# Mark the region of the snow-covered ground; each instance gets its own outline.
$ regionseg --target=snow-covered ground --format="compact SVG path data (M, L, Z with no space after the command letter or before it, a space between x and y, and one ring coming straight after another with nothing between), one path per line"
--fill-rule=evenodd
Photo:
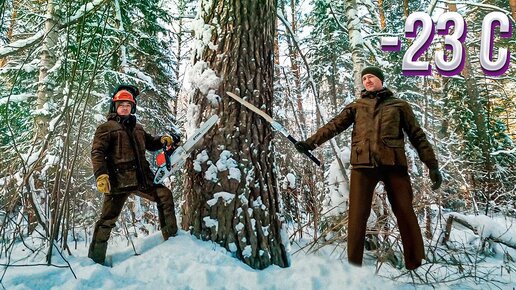
M180 232L178 236L164 242L159 232L147 237L135 240L136 255L131 245L121 242L116 245L111 243L108 251L112 257L112 268L96 264L86 257L87 250L85 246L78 248L73 257L66 257L78 279L75 279L70 269L43 266L29 267L12 267L7 270L3 284L6 289L384 289L398 289L393 282L376 277L371 269L352 267L345 263L314 255L297 255L293 257L292 266L288 268L273 266L261 271L253 269L236 259L228 252L215 243L201 241L185 232ZM64 260L55 264L65 265Z
M345 260L336 257L335 248L328 247L317 252L308 254L297 245L292 245L291 267L283 268L272 266L264 270L254 270L235 258L227 250L212 242L202 241L181 230L178 236L164 242L159 232L155 232L146 237L133 238L135 249L123 236L115 237L110 240L108 253L112 261L112 268L96 264L87 257L87 243L83 241L77 245L77 249L72 249L72 256L65 256L71 268L60 268L53 266L20 266L34 264L44 264L44 253L34 256L29 260L21 258L27 253L21 245L12 252L10 263L21 267L10 266L1 280L3 289L163 289L380 289L384 290L395 289L515 289L516 283L509 273L495 280L505 281L501 284L482 283L473 279L466 279L438 285L434 288L430 285L411 284L408 271L391 268L388 264L382 265L382 270L377 276L374 259L366 259L364 268L351 267ZM438 275L438 270L429 263L416 270L418 276ZM491 261L494 275L501 272L496 268L503 261L495 256ZM58 254L54 254L53 265L68 266ZM30 246L34 239L26 238L25 243ZM402 277L399 279L388 279L381 276ZM7 261L1 260L2 266Z

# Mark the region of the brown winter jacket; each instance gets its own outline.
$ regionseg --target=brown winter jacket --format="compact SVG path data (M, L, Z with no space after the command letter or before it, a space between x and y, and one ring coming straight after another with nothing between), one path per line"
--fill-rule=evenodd
M132 115L125 118L121 117L116 114L109 114L106 122L98 126L94 138L91 153L91 157L95 178L103 174L108 174L111 186L111 193L122 193L138 191L144 192L148 191L154 186L153 181L154 175L151 170L148 162L145 157L146 150L153 151L159 150L162 146L159 136L152 136L144 131L141 125L136 123L136 117Z
M362 91L362 97L346 106L342 112L305 141L313 148L325 142L345 130L354 123L352 134L351 147L351 165L355 168L369 168L384 165L391 165L408 167L404 147L404 131L411 143L416 149L421 160L431 169L437 168L438 164L434 152L423 131L419 125L409 104L402 100L395 98L389 89L385 88L376 92Z

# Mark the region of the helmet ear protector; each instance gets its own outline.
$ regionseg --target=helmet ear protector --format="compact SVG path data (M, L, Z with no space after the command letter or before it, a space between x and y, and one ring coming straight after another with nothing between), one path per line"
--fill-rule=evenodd
M120 101L127 101L132 103L133 105L132 104L131 114L135 114L136 112L136 98L139 94L139 92L138 88L132 85L130 85L122 84L115 88L115 89L112 94L111 99L109 112L112 113L116 113L116 109L115 102Z

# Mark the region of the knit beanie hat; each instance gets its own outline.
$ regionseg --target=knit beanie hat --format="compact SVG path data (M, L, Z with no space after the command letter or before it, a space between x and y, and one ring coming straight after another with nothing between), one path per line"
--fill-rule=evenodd
M371 74L379 78L382 82L383 84L384 80L384 75L381 69L377 67L373 66L369 66L369 67L364 68L361 73L361 77L362 77L367 74Z

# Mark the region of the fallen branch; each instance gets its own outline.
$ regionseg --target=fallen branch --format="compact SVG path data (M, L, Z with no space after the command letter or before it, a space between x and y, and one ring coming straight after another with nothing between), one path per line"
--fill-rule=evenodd
M503 234L497 235L493 235L493 233L486 234L484 231L485 228L483 224L479 224L478 226L473 225L469 220L468 222L467 216L462 215L455 213L449 215L447 222L447 227L445 231L445 238L442 242L446 242L449 237L449 232L451 232L451 225L455 222L469 229L484 239L490 240L494 242L503 244L509 247L516 249L516 240L514 235L507 234L509 230L508 228Z

